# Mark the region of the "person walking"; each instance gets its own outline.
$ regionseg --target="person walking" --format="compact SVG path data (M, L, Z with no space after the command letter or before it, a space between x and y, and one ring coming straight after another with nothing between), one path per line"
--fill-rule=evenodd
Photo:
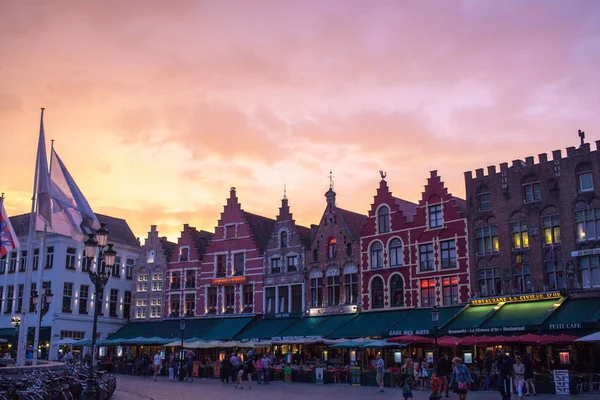
M194 356L193 352L189 351L187 355L187 372L186 379L184 380L191 382L193 381L193 370L194 360Z
M262 360L263 366L263 383L266 384L270 384L269 381L270 367L271 361L267 353L266 352L263 356Z
M385 367L384 361L382 358L380 353L377 353L375 362L376 374L376 381L379 386L379 388L378 392L383 392L384 383Z
M176 361L174 353L171 353L168 360L169 375L169 379L170 381L174 381L175 379L175 375Z
M447 398L450 396L448 394L449 390L449 386L448 377L450 374L450 368L447 354L443 354L438 360L436 367L436 372L437 378L441 381L441 385L440 396L442 395Z
M524 374L526 393L525 395L528 396L532 395L535 396L537 395L535 386L534 381L534 371L533 364L531 358L531 353L527 353L524 358L524 362L525 370Z
M503 400L511 400L511 378L513 367L511 360L508 355L499 353L498 358L498 383L500 392Z
M518 355L515 359L515 363L513 366L513 379L516 385L517 391L518 397L519 395L519 400L523 400L523 388L525 380L524 378L525 372L525 367L520 357Z
M403 375L403 385L402 383L403 391L403 398L406 400L413 399L413 395L412 390L415 385L415 376L414 365L413 360L409 359L402 368L401 372Z
M454 357L453 360L454 368L453 366L450 385L454 388L454 392L458 395L459 400L465 400L467 396L467 391L470 385L473 381L467 367L462 363L462 359L458 357ZM456 384L456 386L452 385Z
M157 381L157 377L160 370L161 364L161 358L160 353L158 350L154 357L153 361L154 375L154 381Z
M148 357L146 354L143 354L141 358L140 368L141 372L139 373L144 377L142 378L147 379L148 375L149 362Z

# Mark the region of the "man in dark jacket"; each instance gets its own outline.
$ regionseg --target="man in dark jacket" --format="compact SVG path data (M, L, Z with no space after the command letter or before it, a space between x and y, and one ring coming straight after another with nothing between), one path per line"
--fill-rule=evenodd
M436 369L436 374L442 383L442 387L440 393L444 392L444 397L449 398L448 392L449 388L448 380L448 376L450 375L450 367L448 362L448 358L446 354L444 354L438 359Z
M510 400L512 391L510 380L512 375L513 369L513 364L512 360L508 355L500 353L498 356L498 373L499 371L498 379L498 383L501 395L502 395L502 400Z

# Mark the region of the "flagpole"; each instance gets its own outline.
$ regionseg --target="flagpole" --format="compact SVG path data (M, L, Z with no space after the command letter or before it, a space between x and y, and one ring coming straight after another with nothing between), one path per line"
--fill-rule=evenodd
M22 317L19 331L16 364L18 366L25 366L27 347L27 334L28 326L27 321L30 293L30 285L32 278L33 257L36 223L36 203L38 184L38 169L40 161L39 159L40 152L38 147L34 173L34 180L32 198L32 203L30 215L27 249L27 254L30 255L27 259L27 263L25 273L23 301L21 313ZM40 129L40 134L43 127L43 122L44 108L41 108ZM17 289L17 297L18 295L18 287ZM38 145L39 148L39 140Z
M37 316L34 334L33 351L32 365L37 366L39 340L40 332L42 325L42 306L45 302L45 294L43 294L43 276L45 264L48 228L47 223L44 223L44 228L41 247L39 254L38 271L38 282L36 286L38 294L38 300L35 311ZM50 178L52 173L53 159L54 139L51 139L51 147L49 167L49 172ZM48 361L50 358L49 350L51 346L48 346ZM51 290L49 287L45 290Z

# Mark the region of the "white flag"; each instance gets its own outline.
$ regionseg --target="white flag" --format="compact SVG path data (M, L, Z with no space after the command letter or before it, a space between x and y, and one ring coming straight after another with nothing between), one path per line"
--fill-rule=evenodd
M43 111L42 109L41 117L37 156L37 193L38 197L37 210L37 217L43 221L48 227L52 228L52 213L50 181L48 170L48 162L47 160L44 127L43 122Z
M3 198L0 198L0 257L4 257L8 253L20 247L20 244L12 226L10 220L7 215L4 205Z

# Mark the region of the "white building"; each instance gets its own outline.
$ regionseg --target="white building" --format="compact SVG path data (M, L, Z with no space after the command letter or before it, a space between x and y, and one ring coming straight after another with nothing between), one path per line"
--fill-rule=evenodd
M39 348L44 359L48 353L51 359L56 359L59 347L53 343L63 338L83 339L91 338L93 316L92 305L95 295L95 289L89 278L87 260L84 256L84 244L67 237L54 234L48 234L46 243L47 251L44 262L40 262L39 257L42 235L38 233L34 248L33 261L32 288L38 290L39 272L43 273L43 287L50 287L54 296L47 313L43 316L40 333ZM105 223L109 233L108 243L113 244L117 254L112 274L104 290L98 321L98 337L103 339L127 323L132 314L132 294L133 270L140 256L140 244L125 220L97 214L99 221ZM27 237L30 215L26 214L12 217L11 221L21 244L19 251L11 253L0 261L0 335L14 344L14 338L8 337L15 332L10 319L20 316L22 306L27 255ZM29 314L28 323L30 327L35 326L34 314ZM33 345L33 331L28 334L28 349Z

